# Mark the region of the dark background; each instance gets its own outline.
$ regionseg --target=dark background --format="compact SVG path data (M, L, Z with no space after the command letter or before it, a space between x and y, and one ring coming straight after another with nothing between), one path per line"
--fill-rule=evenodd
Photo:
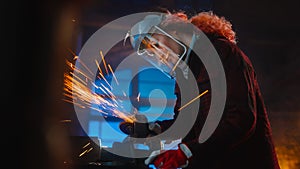
M70 48L76 50L76 40L79 27L89 27L82 39L86 39L104 24L117 18L129 14L147 11L157 6L166 7L171 10L187 10L190 14L204 10L211 10L231 21L238 37L238 44L253 62L267 107L268 107L276 148L282 169L295 169L300 167L300 138L298 130L300 126L299 82L300 72L299 68L300 62L298 49L300 45L299 36L300 27L297 0L276 1L266 0L229 0L225 1L199 0L108 0L102 1L64 0L55 0L51 1L39 1L21 2L13 6L13 10L6 10L4 16L12 16L5 19L7 30L2 32L6 36L16 38L16 45L6 45L17 47L5 51L11 54L17 53L16 57L9 57L8 63L4 61L2 74L6 75L3 81L5 85L4 92L5 99L10 103L7 114L12 115L9 119L9 123L21 125L12 125L12 131L8 132L8 136L17 142L17 153L17 164L25 165L25 168L40 168L44 169L62 168L61 160L68 156L69 150L67 131L58 121L72 117L72 106L62 101L63 77L65 70L65 59L73 57L65 48ZM19 142L21 136L23 140Z

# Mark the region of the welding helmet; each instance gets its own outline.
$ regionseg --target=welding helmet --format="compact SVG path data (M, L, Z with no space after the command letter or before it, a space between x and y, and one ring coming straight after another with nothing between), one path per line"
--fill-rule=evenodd
M176 77L175 70L183 62L187 63L189 56L191 50L194 43L194 35L192 36L192 40L189 46L187 46L174 36L169 30L165 29L161 24L167 15L163 14L159 15L152 14L151 15L147 15L144 19L137 23L130 29L126 35L125 40L129 38L132 46L138 55L142 56L144 59L170 77L172 78ZM164 44L155 38L155 35L162 35L164 36L177 45L178 50L176 51L168 46L169 45Z

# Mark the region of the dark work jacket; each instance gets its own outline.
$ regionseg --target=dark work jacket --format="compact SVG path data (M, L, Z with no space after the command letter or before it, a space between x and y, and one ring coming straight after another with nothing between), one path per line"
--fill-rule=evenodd
M266 108L252 64L247 56L236 45L221 37L208 36L219 55L223 65L226 77L227 93L225 106L221 121L212 135L208 140L201 144L197 141L207 116L210 106L211 96L209 92L201 97L198 115L195 123L189 133L182 142L188 145L193 155L189 162L188 169L280 169L278 162L273 143L271 130ZM210 91L210 81L207 73L200 59L193 53L192 53L188 64L197 81L200 93L207 89ZM180 100L180 92L176 87L177 103L175 106L175 120L177 116ZM159 122L164 131L173 123L172 119Z

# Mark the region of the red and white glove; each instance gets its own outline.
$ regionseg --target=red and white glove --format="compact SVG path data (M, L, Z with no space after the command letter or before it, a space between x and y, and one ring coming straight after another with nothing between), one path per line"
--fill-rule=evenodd
M145 160L145 163L146 165L153 164L156 168L161 169L171 169L184 168L188 166L188 161L192 156L192 154L190 150L185 144L182 143L178 145L178 149L176 150L166 150L168 151L161 150L153 151L149 157Z

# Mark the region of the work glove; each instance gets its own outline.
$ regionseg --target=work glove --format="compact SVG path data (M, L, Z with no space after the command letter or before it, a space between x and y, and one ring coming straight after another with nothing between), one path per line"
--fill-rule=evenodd
M188 166L188 162L192 156L192 154L189 148L183 143L182 143L178 145L178 149L174 150L157 150L152 152L149 157L145 160L145 164L148 166L149 164L153 164L156 168L161 169L171 169L184 168Z
M145 116L145 115L140 114L135 116L137 120L137 121L133 123L129 122L121 122L119 125L120 130L124 133L132 137L143 138L145 138L149 136L153 136L161 133L161 128L159 124L155 122L150 122L148 123L147 119Z

